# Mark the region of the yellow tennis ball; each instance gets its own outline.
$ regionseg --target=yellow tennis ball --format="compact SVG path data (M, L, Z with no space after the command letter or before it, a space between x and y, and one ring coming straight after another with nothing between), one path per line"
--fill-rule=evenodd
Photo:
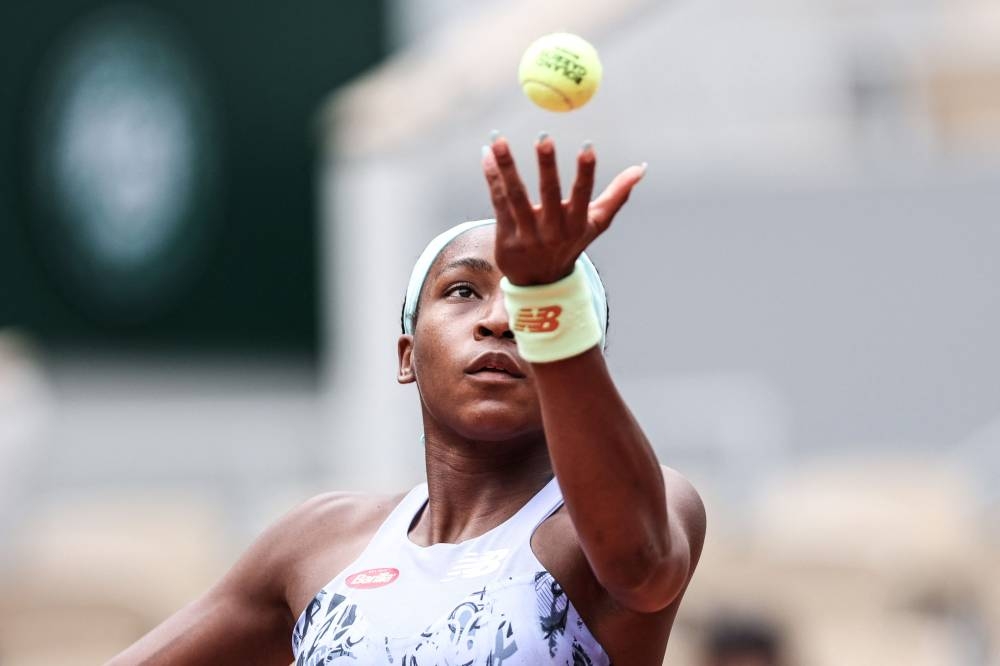
M539 106L550 111L566 112L581 107L589 101L596 91L602 79L602 68L596 49L587 41L576 35L568 33L554 33L539 38L528 47L522 56L519 67L519 80L525 95Z

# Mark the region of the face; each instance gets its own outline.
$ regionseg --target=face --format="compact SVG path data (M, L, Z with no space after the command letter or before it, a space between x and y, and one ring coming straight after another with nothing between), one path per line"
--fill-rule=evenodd
M508 319L499 282L502 276L494 262L495 229L491 225L469 230L453 240L439 255L429 271L422 290L414 334L401 336L399 342L399 382L404 383L416 382L422 401L425 417L467 439L486 441L500 441L542 432L541 415L530 365L519 356Z

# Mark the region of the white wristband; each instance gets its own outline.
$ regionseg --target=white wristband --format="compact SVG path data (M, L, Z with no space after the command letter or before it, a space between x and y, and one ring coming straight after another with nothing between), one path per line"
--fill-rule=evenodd
M500 283L505 296L505 303L520 355L531 363L552 362L578 355L598 344L603 336L586 277L578 259L572 273L559 281L545 285L523 286L514 285L504 276Z

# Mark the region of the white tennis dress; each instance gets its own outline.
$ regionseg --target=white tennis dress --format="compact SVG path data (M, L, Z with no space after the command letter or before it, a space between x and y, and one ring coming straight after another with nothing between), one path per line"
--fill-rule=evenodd
M297 666L325 664L364 666L524 666L553 663L574 666L605 666L611 659L589 631L560 586L532 554L530 539L537 526L563 504L561 492L554 478L511 518L483 535L457 544L442 543L420 548L408 538L409 527L429 497L425 483L410 491L382 524L362 554L315 596L294 626L292 644Z

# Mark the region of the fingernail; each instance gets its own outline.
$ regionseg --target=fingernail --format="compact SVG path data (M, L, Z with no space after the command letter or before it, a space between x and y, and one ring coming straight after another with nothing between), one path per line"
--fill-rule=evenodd
M581 150L583 153L587 153L592 152L593 148L593 144L591 140L585 140L582 145Z
M495 143L500 136L500 131L496 129L495 129L490 132L490 144Z
M538 135L537 142L540 143L542 142L549 137L549 133L543 130L541 131L540 131Z
M640 177L641 178L646 174L648 163L644 161L645 162L642 162L640 166L641 170Z
M491 149L489 145L483 145L481 150L481 154L483 158L484 158L491 153Z

